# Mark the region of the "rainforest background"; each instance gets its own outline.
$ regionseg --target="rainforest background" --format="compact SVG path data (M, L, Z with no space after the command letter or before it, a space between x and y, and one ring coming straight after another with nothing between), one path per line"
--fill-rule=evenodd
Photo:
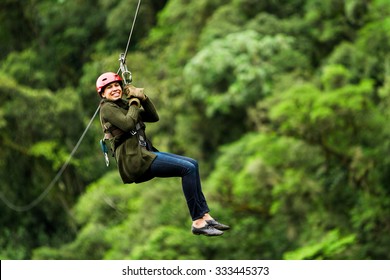
M133 84L143 88L155 102L161 121L148 126L148 134L158 149L197 158L200 163L203 188L214 216L233 227L220 238L194 237L190 231L191 222L178 178L157 179L138 185L122 185L113 158L109 169L105 165L99 144L102 134L97 117L62 177L36 206L27 211L16 211L4 204L5 200L17 206L27 205L42 194L68 157L99 104L99 98L95 90L96 77L105 71L117 72L119 54L124 52L138 0L3 0L0 4L0 198L0 259L390 259L390 125L390 6L387 0L143 0L127 57L127 65L133 74Z

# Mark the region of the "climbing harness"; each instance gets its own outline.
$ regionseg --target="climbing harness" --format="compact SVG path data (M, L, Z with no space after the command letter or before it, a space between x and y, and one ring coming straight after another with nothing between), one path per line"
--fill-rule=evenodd
M7 199L1 191L0 194L0 199L6 206L15 211L20 212L28 211L40 203L46 196L58 181L61 177L63 173L68 166L71 160L78 149L87 132L92 124L92 123L99 111L102 103L99 103L98 107L90 120L84 131L63 165L49 184L39 196L34 200L28 204L22 206L18 206L14 204ZM141 4L141 0L139 0L137 6L134 17L131 29L129 35L126 47L125 52L121 54L119 59L120 63L120 67L117 73L122 72L122 76L124 84L128 84L132 82L132 78L131 73L127 68L126 63L126 58L132 35L139 10ZM102 138L100 142L102 150L104 154L105 160L107 166L109 165L108 154L108 150Z
M138 141L141 148L147 148L148 143L147 142L143 130L146 127L142 121L136 123L135 128L129 131L130 132L125 132L120 129L113 126L107 122L103 122L102 118L99 119L104 130L104 138L99 141L104 157L107 168L109 165L109 161L108 152L109 150L106 143L107 141L111 141L111 153L112 157L115 157L115 151L117 147L130 137L135 136L138 138Z

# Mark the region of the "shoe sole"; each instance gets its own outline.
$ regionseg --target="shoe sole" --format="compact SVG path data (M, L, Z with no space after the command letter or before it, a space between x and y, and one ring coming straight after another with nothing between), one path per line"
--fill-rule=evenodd
M216 229L222 231L230 230L232 228L228 227L230 228L219 228L215 226L212 226Z
M223 235L223 231L221 234L207 234L197 233L191 232L195 235L198 235L211 236L209 237L214 236L219 236Z

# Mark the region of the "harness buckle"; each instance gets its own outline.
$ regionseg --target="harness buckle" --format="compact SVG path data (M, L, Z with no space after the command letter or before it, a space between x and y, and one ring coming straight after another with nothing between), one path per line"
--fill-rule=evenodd
M142 135L139 135L139 144L141 147L146 148L147 147L147 143Z
M145 140L141 140L140 138L139 143L139 145L142 147L146 147L147 145L146 141Z

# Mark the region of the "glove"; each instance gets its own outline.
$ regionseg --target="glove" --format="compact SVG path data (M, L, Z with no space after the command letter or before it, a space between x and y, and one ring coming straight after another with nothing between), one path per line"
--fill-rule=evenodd
M141 103L139 99L135 97L133 97L129 99L129 104L130 106L134 105L138 107L139 108L141 107Z
M146 100L147 97L146 96L144 93L144 88L137 88L134 86L130 84L124 86L124 92L127 97L128 98L132 99L133 98L138 98L141 102Z

